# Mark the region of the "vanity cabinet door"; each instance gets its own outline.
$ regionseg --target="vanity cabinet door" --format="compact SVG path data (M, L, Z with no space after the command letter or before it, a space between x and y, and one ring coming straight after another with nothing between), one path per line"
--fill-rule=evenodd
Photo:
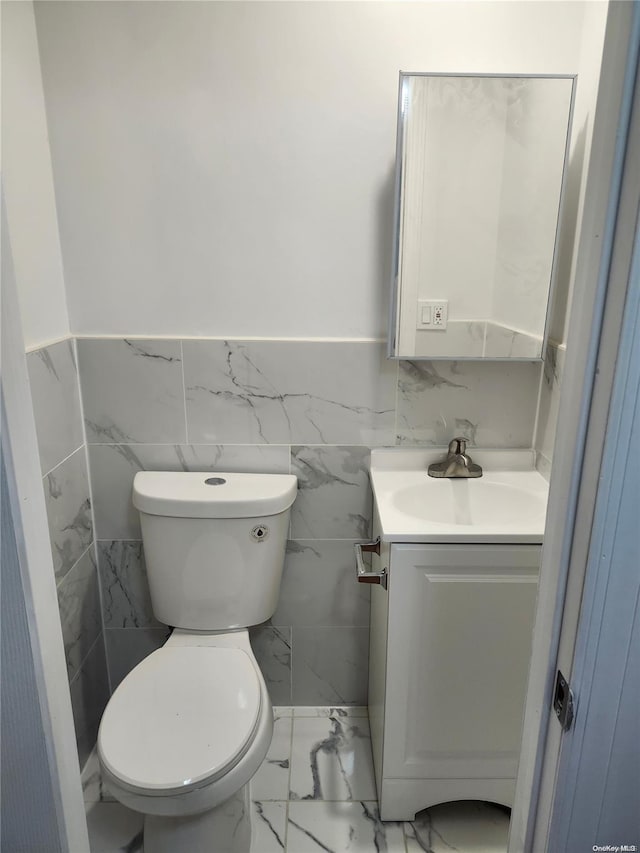
M536 600L540 546L446 545L393 545L391 552L390 571L384 750L384 777L394 779L508 779L516 776Z

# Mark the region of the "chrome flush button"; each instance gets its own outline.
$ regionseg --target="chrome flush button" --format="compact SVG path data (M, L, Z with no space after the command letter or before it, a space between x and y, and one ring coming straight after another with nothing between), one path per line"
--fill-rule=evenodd
M206 485L210 485L214 486L221 485L226 483L226 479L219 477L210 477L204 481Z

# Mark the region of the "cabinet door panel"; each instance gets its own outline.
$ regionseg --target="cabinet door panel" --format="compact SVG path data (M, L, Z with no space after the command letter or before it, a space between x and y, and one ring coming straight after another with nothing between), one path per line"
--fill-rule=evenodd
M389 598L389 626L384 775L407 778L477 778L514 776L517 766L537 588L539 546L395 546L392 551Z

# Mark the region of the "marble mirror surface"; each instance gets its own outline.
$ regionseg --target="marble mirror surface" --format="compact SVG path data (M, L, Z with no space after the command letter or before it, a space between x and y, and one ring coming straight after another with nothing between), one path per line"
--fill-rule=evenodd
M536 360L542 358L553 277L556 239L571 120L575 77L545 76L410 74L401 73L399 89L395 234L389 355L397 358L498 359Z

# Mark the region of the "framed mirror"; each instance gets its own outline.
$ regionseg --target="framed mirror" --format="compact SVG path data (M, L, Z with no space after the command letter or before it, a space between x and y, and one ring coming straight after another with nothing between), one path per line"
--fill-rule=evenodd
M398 358L497 359L537 360L542 357L546 340L560 205L567 160L575 81L574 76L400 74L396 168L395 236L389 342L389 356Z

